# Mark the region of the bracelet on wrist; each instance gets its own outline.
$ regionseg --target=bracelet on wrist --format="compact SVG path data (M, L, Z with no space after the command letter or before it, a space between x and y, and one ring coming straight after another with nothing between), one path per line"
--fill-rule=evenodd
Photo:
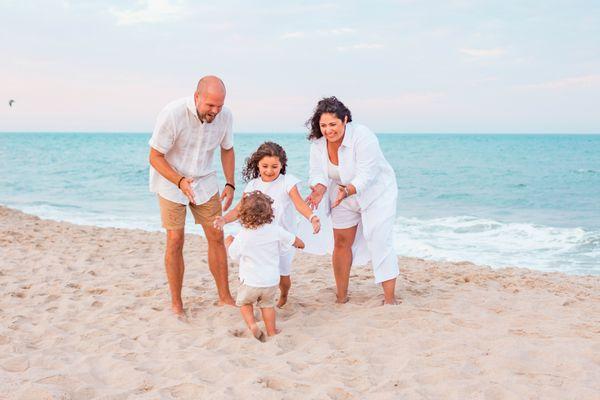
M235 186L232 184L228 182L225 184L225 187L229 186L230 187L235 191Z
M177 185L178 189L181 189L180 184L181 186L181 183L185 178L183 175L179 180Z
M317 215L313 213L314 214L312 214L308 217L308 221L311 222L313 221L311 220L315 217L319 218L318 217Z

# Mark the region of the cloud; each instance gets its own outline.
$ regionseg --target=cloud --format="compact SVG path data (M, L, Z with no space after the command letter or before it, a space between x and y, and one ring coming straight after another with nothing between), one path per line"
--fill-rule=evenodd
M460 53L465 54L469 56L477 58L490 57L498 57L506 54L506 50L501 48L486 49L463 48L459 49Z
M337 49L338 51L342 52L354 50L365 50L380 49L386 47L382 44L378 43L361 43L357 44L348 46L338 46Z
M332 35L337 36L347 34L352 34L356 32L354 29L350 28L336 28L338 29L323 30L319 30L318 29L317 34L324 36Z
M139 0L135 9L118 9L111 7L108 11L117 18L117 25L131 25L147 23L157 23L175 20L181 18L183 14L183 7L179 4L172 4L170 0Z
M299 31L295 32L290 32L286 33L281 36L282 39L293 39L302 38L306 36L307 35L303 32Z
M595 75L590 75L564 78L559 80L551 81L533 84L521 85L515 87L521 89L549 90L553 90L569 88L586 87L600 85L600 74L593 74Z

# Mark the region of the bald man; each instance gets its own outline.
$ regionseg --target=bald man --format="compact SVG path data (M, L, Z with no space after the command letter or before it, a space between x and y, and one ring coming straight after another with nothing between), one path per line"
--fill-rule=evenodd
M235 189L234 174L235 165L232 126L232 114L224 105L226 90L222 81L216 76L207 76L200 79L193 97L188 97L171 102L160 112L150 142L150 190L157 194L161 214L162 226L166 229L167 241L165 256L165 267L171 295L172 311L179 316L185 316L182 298L184 267L183 253L186 212L188 206L196 224L201 224L208 243L208 266L217 286L219 305L234 305L229 288L226 250L224 245L223 232L213 226L213 219L231 206ZM219 185L212 161L216 148L219 148L222 167L226 182L219 196Z

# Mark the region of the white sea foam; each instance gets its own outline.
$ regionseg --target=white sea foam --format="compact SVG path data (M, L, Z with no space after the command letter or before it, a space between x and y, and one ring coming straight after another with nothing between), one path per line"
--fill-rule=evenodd
M587 231L581 228L559 228L526 223L507 223L469 216L457 216L433 219L406 218L401 216L397 218L395 230L395 246L399 255L436 260L455 261L469 261L478 264L496 267L517 266L549 271L560 271L570 273L600 274L600 231ZM78 207L69 207L38 203L34 205L14 204L6 205L46 219L103 227L139 229L150 231L162 231L158 211L154 212L141 210L126 214L95 212ZM188 213L187 229L188 233L203 234L199 226L194 226L190 213ZM236 224L226 225L225 234L234 234L240 229Z
M395 231L396 235L396 249L400 255L430 259L452 261L467 261L496 267L515 266L533 268L543 270L556 270L573 273L600 273L600 261L598 257L600 250L600 232L588 232L580 228L557 228L525 223L507 223L467 216L452 217L424 220L415 218L398 218Z

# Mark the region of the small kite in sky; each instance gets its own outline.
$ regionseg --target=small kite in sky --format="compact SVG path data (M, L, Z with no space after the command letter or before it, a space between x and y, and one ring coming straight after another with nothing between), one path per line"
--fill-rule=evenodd
M15 100L11 99L10 99L8 103L9 107L12 107L15 102Z

